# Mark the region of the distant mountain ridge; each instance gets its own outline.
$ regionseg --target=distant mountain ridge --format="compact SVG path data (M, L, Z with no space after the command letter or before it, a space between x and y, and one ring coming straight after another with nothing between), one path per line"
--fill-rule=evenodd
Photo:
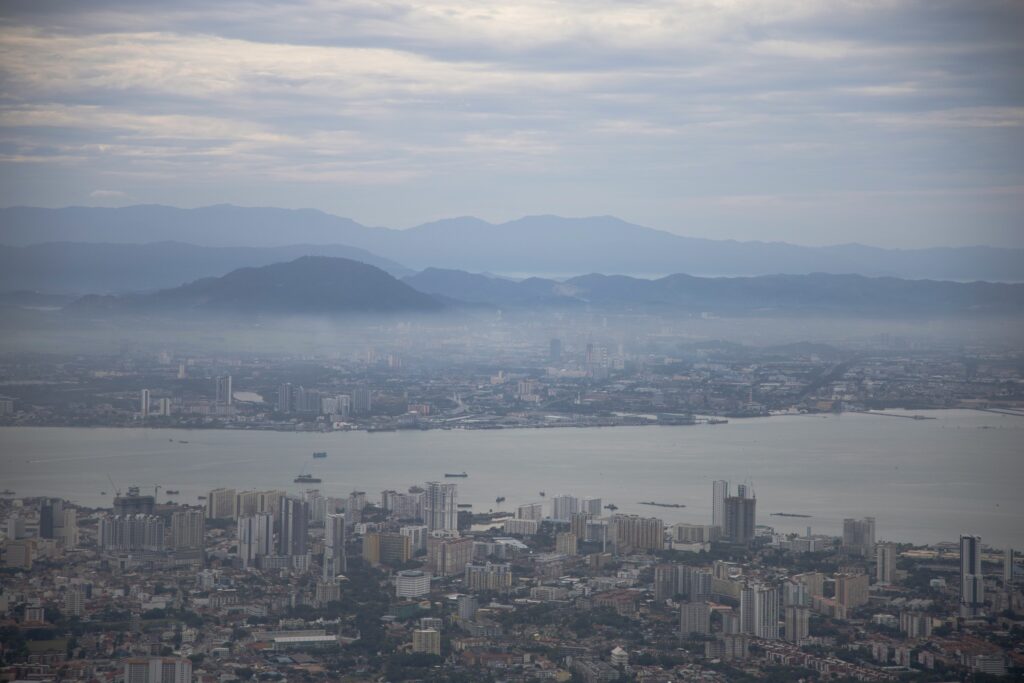
M419 270L426 267L505 273L553 273L608 272L650 276L683 272L695 275L747 275L828 273L902 277L914 279L1024 281L1024 249L1007 249L981 246L908 250L884 249L853 244L825 247L808 247L782 243L746 242L692 238L632 224L613 217L565 218L554 216L529 216L497 225L472 217L445 219L402 230L364 226L352 220L309 209L250 208L222 205L193 209L142 205L115 209L80 207L53 209L18 207L0 209L0 244L23 246L48 242L88 242L145 243L171 240L205 246L279 247L299 243L314 245L348 245Z
M206 277L220 276L242 267L254 267L292 260L305 255L349 258L378 267L395 276L401 277L413 273L410 269L361 249L339 245L292 245L280 247L206 247L178 242L165 242L146 244L75 243L61 242L18 247L0 246L0 291L23 290L81 293L125 293L169 288Z
M289 262L235 270L221 277L201 279L182 286L153 293L123 297L89 295L77 300L64 309L70 312L87 315L117 313L151 315L190 313L208 313L228 315L321 315L357 313L434 312L444 307L437 300L408 286L379 268L352 259L305 256Z
M583 307L604 311L713 313L743 315L755 314L870 315L916 317L934 315L1019 315L1024 312L1024 284L984 283L964 283L827 274L781 275L729 278L703 278L679 274L651 280L619 275L585 275L562 281L534 278L515 283L459 271L428 269L402 280L422 292L449 299L499 307L546 306L578 308Z

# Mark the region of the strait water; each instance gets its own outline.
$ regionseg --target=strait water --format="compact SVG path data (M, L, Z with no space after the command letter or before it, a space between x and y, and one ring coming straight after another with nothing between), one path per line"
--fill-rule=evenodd
M79 428L0 428L0 488L13 489L18 496L55 495L89 506L111 506L113 490L108 476L122 489L130 485L181 490L175 501L193 503L212 487L279 488L297 493L311 486L338 497L358 488L376 502L382 489L399 489L466 470L468 479L447 479L459 485L459 502L473 504L473 510L506 509L561 494L602 497L623 512L659 516L667 522L709 523L713 479L752 483L758 498L758 522L779 530L839 534L844 517L876 516L878 539L924 543L953 540L961 533L979 533L985 543L1024 548L1024 418L972 411L920 412L937 420L915 420L855 414L747 419L714 426L585 428L318 434L242 431ZM294 476L307 472L324 479L320 485L293 484ZM686 504L682 510L638 505L650 501ZM809 514L809 519L768 516L772 512ZM312 451L328 451L327 459L312 460ZM494 501L498 495L507 497L499 507Z

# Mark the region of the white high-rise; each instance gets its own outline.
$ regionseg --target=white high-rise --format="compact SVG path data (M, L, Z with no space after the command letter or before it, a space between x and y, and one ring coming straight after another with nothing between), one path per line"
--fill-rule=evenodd
M981 563L981 537L971 535L962 535L960 539L960 562L961 584L960 611L962 617L967 618L978 616L981 612L984 602L984 587Z
M424 520L429 531L444 530L457 530L457 489L456 484L433 482L428 482L423 501L424 513Z
M741 592L740 617L741 631L763 639L779 639L779 596L776 588L761 584L753 584L743 588Z
M712 520L712 526L724 528L725 522L725 500L729 494L729 482L724 480L717 480L713 482L713 497Z
M140 412L142 417L146 419L149 415L150 405L150 389L142 389L140 393Z

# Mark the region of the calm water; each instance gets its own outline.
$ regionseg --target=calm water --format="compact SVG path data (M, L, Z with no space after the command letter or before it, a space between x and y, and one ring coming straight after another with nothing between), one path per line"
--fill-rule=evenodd
M306 471L325 480L317 487L327 495L344 495L354 489L365 490L374 501L385 488L401 489L454 472L469 472L468 479L458 479L460 502L472 503L478 512L496 508L495 496L506 496L502 509L562 493L600 497L627 512L655 515L669 521L710 522L711 480L751 481L758 496L758 521L780 530L840 533L843 517L873 515L877 518L878 538L923 543L955 539L962 532L979 533L987 544L1024 546L1024 418L969 411L935 411L933 421L849 414L838 416L793 416L733 421L717 426L369 433L297 434L267 432L52 428L0 428L0 488L14 489L18 496L53 495L94 506L111 505L111 477L119 488L160 486L180 490L179 501L195 503L198 495L216 487L304 489L291 480ZM687 505L683 510L637 505L646 500ZM810 513L811 519L769 517L770 512ZM329 451L328 459L312 460L312 451Z

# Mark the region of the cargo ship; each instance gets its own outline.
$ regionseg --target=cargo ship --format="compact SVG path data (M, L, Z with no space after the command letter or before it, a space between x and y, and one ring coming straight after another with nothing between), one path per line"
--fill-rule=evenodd
M294 483L321 483L323 479L307 474L302 474L294 479Z
M461 473L445 473L443 477L450 478L465 478L469 475L464 471Z
M313 452L312 457L315 459L322 459L327 457L327 452Z

